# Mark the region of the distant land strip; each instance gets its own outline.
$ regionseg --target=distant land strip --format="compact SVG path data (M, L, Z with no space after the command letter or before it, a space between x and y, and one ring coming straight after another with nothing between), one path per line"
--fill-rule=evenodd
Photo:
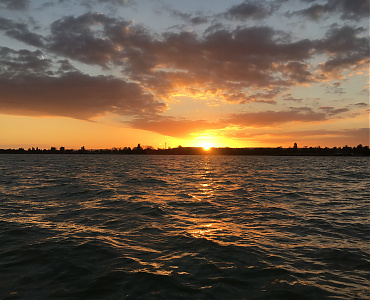
M355 147L348 147L350 146L327 148L329 147L310 147L298 148L296 144L292 147L287 148L279 147L274 148L270 147L240 148L218 147L214 147L207 150L201 147L184 147L180 146L175 148L159 149L161 148L155 149L149 146L144 149L140 144L138 146L133 148L127 147L122 148L100 149L85 149L84 146L77 150L73 149L65 149L65 147L45 149L33 148L26 149L22 148L14 149L0 149L0 154L106 154L129 155L135 154L146 155L261 155L284 156L370 156L369 146L364 146L361 144Z

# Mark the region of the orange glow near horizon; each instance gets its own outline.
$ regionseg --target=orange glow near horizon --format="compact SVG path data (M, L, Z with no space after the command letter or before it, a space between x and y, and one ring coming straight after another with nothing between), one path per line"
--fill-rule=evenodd
M323 147L342 147L346 144L353 147L359 144L367 145L366 137L359 136L350 138L346 135L334 134L328 130L335 130L336 123L325 124L325 131L319 124L315 125L310 124L302 128L313 132L308 132L303 136L287 127L288 133L284 134L284 127L268 134L264 133L260 128L248 127L248 134L244 134L239 128L230 127L226 129L217 129L195 132L183 137L168 136L150 131L123 127L120 123L109 117L93 121L80 120L63 117L33 117L0 115L1 138L0 148L25 148L38 147L42 149L58 148L62 146L68 149L80 149L83 145L87 149L105 149L129 147L136 147L139 143L145 148L149 146L162 149L166 147L175 148L180 145L186 147L201 147L206 151L212 148L228 147L232 148L255 147L292 147L295 141L299 147L310 146L315 147L319 145ZM358 120L359 126L369 118L364 116Z
M228 147L232 148L253 147L257 145L250 141L245 141L238 139L228 138L222 130L212 130L205 132L199 133L199 135L192 140L189 140L186 144L191 147L202 147L205 151L209 151L212 148L217 148Z
M205 133L195 138L191 144L193 144L191 146L197 147L201 147L206 151L207 151L212 147L216 147L220 146L221 142L220 143L220 138L216 137L212 134L208 134Z

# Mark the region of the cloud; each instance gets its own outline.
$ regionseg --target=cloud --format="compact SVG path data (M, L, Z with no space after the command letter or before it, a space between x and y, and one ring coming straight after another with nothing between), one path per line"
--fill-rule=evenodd
M147 68L146 73L140 74L133 63L132 70L138 77L142 83L152 90L156 90L157 84L152 85L152 78L156 78L155 83L159 78L171 82L172 88L187 90L191 93L195 87L200 92L204 90L213 92L219 96L224 96L226 100L235 101L235 95L245 94L244 97L239 97L243 103L250 99L243 89L247 88L274 89L278 87L296 84L297 79L304 82L303 74L309 75L306 71L302 73L303 66L299 69L290 68L290 72L279 70L278 65L310 58L313 44L309 39L293 42L288 41L280 42L280 34L269 27L246 27L233 30L219 29L202 36L190 32L170 33L165 34L161 40L156 40L154 44L150 49L152 68ZM166 68L166 72L159 72L154 65L161 66L162 70ZM259 94L263 96L262 100L266 100L264 92ZM305 80L312 80L306 75ZM293 73L299 71L299 76ZM147 50L143 49L142 54ZM132 59L127 62L132 63Z
M276 102L275 98L281 93L284 88L278 88L270 89L266 88L264 92L254 93L246 94L248 93L236 93L230 92L223 94L224 98L229 102L236 103L242 103L257 102L275 104Z
M0 77L0 86L1 90L0 101L0 112L7 114L44 116L63 116L81 119L90 119L110 113L128 116L149 115L162 112L165 108L164 104L154 101L152 95L146 95L137 84L128 83L121 80L103 76L94 77L78 73L67 73L59 77L36 76L32 77L28 76L19 77L11 79Z
M369 106L369 103L362 102L354 104L356 106L365 107Z
M184 12L172 9L169 9L170 14L174 17L182 19L184 21L193 25L198 25L207 23L209 21L209 17L208 17L201 15L196 15L194 16L190 13L184 13Z
M245 21L243 20L250 19L262 19L272 14L272 9L267 7L260 2L256 2L246 1L244 2L233 6L225 12L224 16L231 19Z
M224 12L206 16L199 14L186 13L181 11L172 9L168 9L172 16L182 19L184 21L193 25L205 24L206 23L212 21L213 23L221 19L233 20L240 21L245 21L249 19L254 20L258 20L263 19L269 16L280 6L275 3L274 4L264 1L244 1L244 2L234 5L229 8Z
M55 21L50 25L50 35L45 37L30 32L25 24L0 18L0 30L4 30L6 34L31 45L37 45L46 51L88 64L107 68L120 67L127 78L140 83L145 90L165 100L179 91L193 95L209 93L226 101L244 103L254 101L275 103L275 97L290 86L304 85L333 77L340 77L340 73L349 68L360 68L365 65L369 57L368 38L359 36L365 29L347 26L330 28L323 39L312 40L308 39L294 40L287 34L267 26L243 26L232 29L225 29L222 25L205 31L202 35L187 31L172 32L156 35L145 28L130 21L90 12L76 17L68 16ZM322 53L329 58L317 66L308 62Z
M6 47L0 47L0 75L5 78L6 77L10 79L19 76L26 74L30 72L35 75L48 73L49 70L52 66L51 61L47 59L44 59L40 50L33 51L27 50L20 50L16 51Z
M53 52L85 63L98 65L105 67L121 65L126 76L130 76L133 80L138 81L147 89L163 97L168 97L177 90L181 90L192 93L212 91L225 99L236 99L233 95L245 93L244 88L264 88L273 89L277 87L293 85L312 81L313 77L310 73L306 64L298 62L312 57L313 42L309 40L302 40L291 42L287 37L267 26L257 27L242 27L234 30L216 29L209 33L200 36L192 32L168 32L160 36L154 36L144 28L121 19L112 18L99 14L88 13L77 17L66 17L56 21L51 26L51 35L47 38L49 42L46 48ZM253 97L244 96L240 98L242 102L253 101ZM255 94L263 96L262 101L266 100L264 92ZM281 65L280 69L272 65Z
M57 72L58 75L63 75L65 73L74 72L78 72L78 71L68 60L64 59L62 60L58 60L59 66L59 70Z
M327 6L329 7L329 10L334 11L341 13L341 18L344 19L350 19L357 20L361 18L368 18L369 14L369 0L355 0L357 1L349 0L328 0Z
M125 0L97 0L98 2L105 3L112 3L116 5L126 5L130 2L131 2L133 1Z
M364 37L359 37L360 33L366 32L364 28L356 28L348 26L344 26L340 27L334 26L328 30L324 39L318 41L316 47L318 50L322 50L334 55L338 55L342 54L355 52L356 53L363 53L369 50L368 42L368 38Z
M89 9L91 9L94 5L99 4L105 4L112 8L130 5L131 4L135 1L133 0L82 0L78 1L66 0L59 0L58 2L63 4L67 2L78 2L79 5L87 7Z
M1 0L0 3L0 8L4 9L13 10L25 10L29 7L30 1L31 0Z
M115 30L123 35L128 25L132 22L118 21L103 14L92 13L88 13L77 17L65 17L56 21L51 24L51 34L49 38L47 48L52 51L70 58L75 59L88 64L94 64L103 66L107 66L108 62L119 60L119 50L115 47L114 40L107 38L107 36L113 38L111 33Z
M143 118L137 118L132 121L128 122L130 126L137 129L141 129L151 131L165 135L184 138L188 137L193 133L197 133L209 130L225 129L229 127L237 127L241 130L246 127L276 127L294 122L303 123L327 121L349 111L349 107L337 108L327 106L325 107L320 107L318 112L308 107L290 108L286 110L278 111L271 111L273 110L254 112L246 112L231 114L226 118L211 122L204 120L192 120L181 118L158 116ZM240 133L234 133L238 138L243 136L237 136Z
M309 70L309 65L301 62L295 61L291 61L284 65L281 65L280 68L281 72L284 74L287 79L289 78L292 82L292 84L296 83L301 84L309 83L317 81L317 79Z
M328 0L321 4L317 4L315 3L309 7L298 11L290 12L286 15L291 16L297 15L303 16L315 21L329 14L340 14L341 19L358 20L363 18L367 18L369 13L369 0ZM315 2L313 1L303 1L306 2Z
M27 25L23 23L14 22L11 20L4 18L0 17L0 31L4 31L6 35L20 41L35 47L42 47L43 45L43 37L40 35L30 32Z
M0 112L7 114L43 116L63 116L81 119L90 119L110 113L126 116L143 116L161 113L166 108L165 104L159 102L154 99L153 95L145 93L139 85L109 76L92 76L76 71L67 60L59 60L56 64L49 60L42 59L42 54L40 50L35 51L21 50L17 51L0 47Z
M331 83L327 83L322 85L327 89L327 93L336 94L344 94L344 88L342 86L342 82L335 82Z
M44 116L42 115L63 116L81 119L89 119L110 113L128 116L149 115L162 112L165 108L164 104L154 101L152 95L146 95L137 84L128 83L121 80L103 76L94 77L78 73L67 73L59 77L36 76L32 77L28 76L19 77L11 79L0 77L0 87L2 92L0 96L0 112L8 114L27 115Z
M98 65L104 67L109 67L110 65L119 66L135 67L138 70L151 68L155 63L151 60L155 58L150 52L155 45L155 41L142 26L138 25L134 26L132 21L128 21L118 18L109 17L103 14L93 13L87 13L76 17L70 16L59 19L51 24L51 33L48 39L49 42L46 48L54 53L83 62L87 64Z
M300 11L293 13L293 15L296 14L307 17L312 20L314 20L314 21L319 19L325 14L329 11L328 10L327 6L318 4L315 4L311 6L310 7Z
M320 67L327 76L335 75L349 68L355 69L356 68L367 67L369 62L370 53L369 52L369 37L360 37L359 34L364 32L364 28L355 28L348 26L344 26L342 27L333 27L326 33L326 37L319 41L317 43L316 47L318 52L328 53L329 57L325 63L320 64Z
M256 127L267 127L279 125L284 124L290 122L313 122L322 121L326 120L326 114L321 112L315 112L310 108L304 107L302 108L292 108L288 110L282 111L274 111L250 112L233 114L230 118L224 120L225 123L236 125Z
M202 33L182 30L156 34L132 21L89 12L78 16L66 16L52 23L48 34L40 35L31 31L26 23L0 18L0 29L8 36L38 48L35 52L24 50L16 51L3 47L0 68L2 81L14 89L20 86L20 82L26 77L42 90L36 79L45 84L49 82L58 91L64 89L66 97L76 99L66 84L72 78L87 86L96 84L97 92L92 101L95 108L85 113L64 109L59 109L72 117L89 118L109 112L126 115L156 114L165 108L163 103L175 95L184 95L198 97L208 96L234 103L261 102L275 104L279 95L284 95L292 87L327 80L344 72L350 68L360 68L367 65L369 57L368 37L363 36L366 29L347 25L331 27L323 37L315 39L295 38L287 33L268 26L253 26L245 25L230 29L219 23L213 24ZM305 121L325 120L329 112L322 110L318 112L298 109L280 112L267 111L265 115L234 115L230 120L242 122L244 116L257 126L261 126L255 118L261 117L267 125L278 124L284 120ZM265 11L265 17L275 9L266 2L245 2L227 9L228 18L257 18L258 13ZM104 68L119 68L125 80L107 76L89 76L80 72L71 64L70 60ZM88 88L76 88L84 104ZM183 124L191 126L211 125L200 121L188 123L182 119ZM42 58L42 53L61 56L54 61ZM179 16L191 22L193 15L178 12ZM158 125L163 120L149 119L146 124ZM101 106L95 105L98 95L104 95ZM354 7L349 8L345 1L340 1L347 11L356 11ZM340 83L332 87L339 91ZM286 99L297 101L303 100L287 97ZM33 110L40 112L41 106ZM32 88L25 85L24 90Z
M303 98L294 98L291 93L286 93L288 94L283 95L283 100L286 101L302 102L303 100Z
M341 108L335 108L331 106L323 106L319 108L319 109L323 111L328 115L330 116L335 115L341 114L349 111L349 108L345 107Z

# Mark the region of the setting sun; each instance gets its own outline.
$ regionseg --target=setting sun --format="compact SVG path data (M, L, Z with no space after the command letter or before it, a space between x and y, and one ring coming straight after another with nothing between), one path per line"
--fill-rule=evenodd
M211 150L209 149L212 147L214 147L209 143L203 143L202 146L205 151Z

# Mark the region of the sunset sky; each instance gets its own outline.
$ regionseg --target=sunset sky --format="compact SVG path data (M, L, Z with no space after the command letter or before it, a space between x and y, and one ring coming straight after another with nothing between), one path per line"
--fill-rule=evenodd
M0 0L0 148L37 147L95 148L132 147L139 143L157 148L184 146L247 147L289 147L296 141L299 147L320 145L321 147L369 145L369 0L277 0L273 1L209 0L83 0L79 1L65 0Z

